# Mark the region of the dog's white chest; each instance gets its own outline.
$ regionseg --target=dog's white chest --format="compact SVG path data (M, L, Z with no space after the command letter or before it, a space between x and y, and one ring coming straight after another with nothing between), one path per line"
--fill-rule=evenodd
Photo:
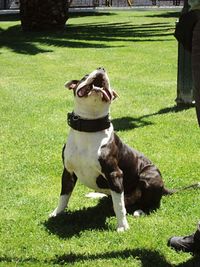
M112 124L110 128L103 131L92 133L81 132L71 129L69 135L66 147L64 153L64 162L65 166L70 173L74 172L79 180L85 185L90 188L94 190L100 191L104 191L99 189L96 183L96 179L99 175L103 175L102 173L100 164L98 159L100 155L101 151L101 147L109 141L111 134L113 130Z

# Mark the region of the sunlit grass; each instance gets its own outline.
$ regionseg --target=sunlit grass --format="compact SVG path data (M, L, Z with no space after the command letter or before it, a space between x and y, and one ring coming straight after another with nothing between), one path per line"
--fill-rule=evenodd
M200 216L199 211L199 191L193 190L163 198L160 209L148 216L137 219L128 214L130 230L122 235L115 232L116 220L110 200L99 204L97 200L88 200L84 194L90 190L80 184L76 187L69 205L69 214L54 221L48 221L48 215L56 206L60 189L60 177L62 169L61 151L69 130L66 121L66 113L73 110L73 95L62 86L67 80L80 78L87 73L100 66L105 66L110 77L111 84L121 97L113 103L111 112L114 125L119 135L125 142L146 154L162 171L167 188L176 188L199 181L200 139L194 109L179 109L175 107L177 63L177 46L173 33L177 14L170 12L139 12L126 12L100 13L96 16L86 14L70 18L64 32L51 34L31 33L22 34L19 21L0 21L0 85L1 131L0 156L1 168L0 247L0 266L57 266L65 264L69 266L141 266L156 267L177 266L182 262L190 260L191 256L171 251L166 245L167 239L174 234L187 234L195 230L195 225Z

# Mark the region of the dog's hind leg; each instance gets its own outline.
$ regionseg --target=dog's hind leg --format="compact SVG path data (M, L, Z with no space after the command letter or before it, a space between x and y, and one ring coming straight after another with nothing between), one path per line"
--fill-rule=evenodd
M55 210L51 213L49 217L55 217L60 214L63 213L68 204L70 197L76 183L77 179L77 178L74 173L72 174L67 171L66 168L64 168L62 176L61 192L58 205Z

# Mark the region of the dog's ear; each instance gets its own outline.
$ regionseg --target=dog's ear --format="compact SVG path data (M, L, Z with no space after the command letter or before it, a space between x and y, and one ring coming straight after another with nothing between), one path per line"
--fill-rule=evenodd
M75 89L79 81L80 80L72 80L67 82L66 82L64 86L69 89Z

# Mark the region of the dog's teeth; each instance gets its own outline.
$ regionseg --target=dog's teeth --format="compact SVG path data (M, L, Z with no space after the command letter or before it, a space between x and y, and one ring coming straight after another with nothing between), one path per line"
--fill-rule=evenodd
M96 90L101 90L99 91L103 90L103 87L99 87L94 85L91 87Z

